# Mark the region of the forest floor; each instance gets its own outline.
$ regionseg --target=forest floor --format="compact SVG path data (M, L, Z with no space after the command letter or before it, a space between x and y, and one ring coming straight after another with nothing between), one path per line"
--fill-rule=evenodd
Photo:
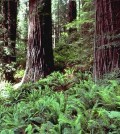
M66 69L64 73L56 72L52 73L51 75L46 78L40 80L35 83L28 83L21 86L18 90L14 90L13 86L10 83L4 82L0 84L0 90L1 88L0 97L0 119L1 117L0 124L0 134L119 134L120 132L120 85L119 81L112 78L110 79L106 79L99 81L97 84L93 81L91 72L85 72L83 73L79 71L77 72L72 69Z

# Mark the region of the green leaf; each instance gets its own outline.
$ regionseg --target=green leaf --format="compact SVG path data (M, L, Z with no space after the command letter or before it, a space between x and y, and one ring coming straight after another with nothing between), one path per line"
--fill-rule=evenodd
M108 117L112 119L115 118L119 119L120 121L120 112L116 111L110 111L112 112L108 112Z
M33 134L33 128L31 124L29 124L25 130L26 133L27 131L27 134Z
M40 117L33 117L35 118L30 118L30 121L35 124L40 124L44 122L44 119Z

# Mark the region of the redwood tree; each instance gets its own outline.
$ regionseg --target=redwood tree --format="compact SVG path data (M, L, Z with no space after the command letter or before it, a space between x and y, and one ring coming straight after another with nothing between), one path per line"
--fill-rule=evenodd
M75 20L77 16L77 14L76 1L74 0L69 0L68 9L68 21L71 22ZM70 33L77 30L75 29L77 28L70 28L69 31Z
M4 19L3 26L5 30L6 28L6 31L4 33L4 49L5 47L7 51L5 51L3 58L5 60L3 60L6 65L10 65L11 66L16 60L15 50L16 38L16 31L17 23L16 25L17 17L17 1L15 0L3 0L3 11ZM6 80L14 82L14 69L13 71L14 66L11 67L13 68L5 68L5 70L4 71Z
M75 20L77 15L76 2L75 0L69 0L68 10L69 14L68 12L69 15L68 16L69 22L71 22Z
M26 69L25 74L23 78L22 82L27 82L31 81L33 82L41 78L41 77L45 77L46 75L50 74L53 69L54 63L53 59L52 40L52 28L51 9L51 0L29 0L29 25L28 38L27 57Z
M115 69L120 68L120 1L118 0L96 0L96 5L95 3L96 9L96 30L95 47L95 56L94 54L95 61L95 65L94 70L95 78L100 78L103 74L108 73L114 70Z

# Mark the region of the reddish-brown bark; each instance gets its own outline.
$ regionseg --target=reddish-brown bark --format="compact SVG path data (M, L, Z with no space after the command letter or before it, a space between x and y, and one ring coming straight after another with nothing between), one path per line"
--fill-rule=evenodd
M68 14L68 18L69 22L71 22L75 20L76 18L77 13L76 6L76 1L72 0L70 0L69 3L68 9L69 13Z
M75 20L77 16L77 14L76 1L74 0L69 0L68 9L68 22L71 22ZM69 31L69 33L71 33L77 30L75 29L77 28L70 28Z
M120 68L120 36L117 34L120 34L120 1L118 0L96 0L96 30L95 47L95 63L94 74L96 78L100 78L103 74L108 73L116 69Z
M51 10L51 0L30 0L29 3L29 23L28 40L27 57L26 70L25 75L23 79L23 82L27 82L31 81L33 82L40 79L40 78L45 76L51 73L53 69L54 64L53 59L52 40L52 29Z

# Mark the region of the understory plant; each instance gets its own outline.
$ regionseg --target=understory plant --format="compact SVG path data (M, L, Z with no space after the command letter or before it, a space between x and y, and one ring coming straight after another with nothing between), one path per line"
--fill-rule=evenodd
M0 98L0 133L3 134L62 134L119 134L120 132L120 90L120 86L118 81L114 80L108 80L108 84L95 84L92 79L91 74L87 72L83 74L82 72L77 72L76 73L74 69L65 70L65 73L55 72L46 78L42 79L35 83L27 83L17 90L10 88L7 90L9 94L6 98ZM6 85L7 88L10 87Z

